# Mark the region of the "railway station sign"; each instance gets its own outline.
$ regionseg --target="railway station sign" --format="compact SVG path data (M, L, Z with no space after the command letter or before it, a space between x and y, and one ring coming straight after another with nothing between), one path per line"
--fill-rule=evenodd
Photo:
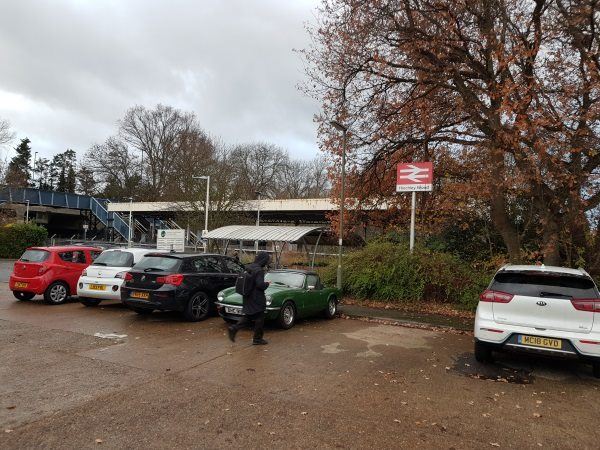
M407 192L432 191L433 181L433 166L432 162L417 162L415 163L402 163L397 165L397 175L396 192Z

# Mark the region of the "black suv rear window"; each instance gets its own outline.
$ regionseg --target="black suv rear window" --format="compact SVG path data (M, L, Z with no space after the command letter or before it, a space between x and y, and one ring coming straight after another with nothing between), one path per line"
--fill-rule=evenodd
M42 262L48 259L50 252L43 250L32 249L30 250L26 250L21 257L19 261L26 262Z
M505 292L515 295L539 297L560 298L596 298L599 296L594 282L588 277L569 275L557 273L527 272L516 272L504 271L499 273L495 276L490 289Z
M92 265L102 266L117 267L133 267L134 256L131 252L116 250L112 250L110 251L106 251L96 258Z
M137 270L155 271L174 272L178 270L181 263L181 259L162 256L147 256L141 259L134 267Z

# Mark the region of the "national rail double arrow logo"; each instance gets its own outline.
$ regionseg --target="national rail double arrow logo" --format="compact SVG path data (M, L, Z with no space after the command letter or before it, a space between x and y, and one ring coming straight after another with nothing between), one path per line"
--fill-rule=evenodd
M408 168L398 170L405 175L400 175L400 178L411 180L417 183L423 183L425 179L429 179L428 168L420 168L412 164L408 164Z

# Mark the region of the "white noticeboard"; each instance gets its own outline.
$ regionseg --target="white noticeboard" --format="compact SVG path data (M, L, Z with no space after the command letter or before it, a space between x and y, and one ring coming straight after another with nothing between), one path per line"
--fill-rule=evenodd
M168 251L173 250L177 252L185 252L185 229L158 229L157 232L157 250L166 250Z

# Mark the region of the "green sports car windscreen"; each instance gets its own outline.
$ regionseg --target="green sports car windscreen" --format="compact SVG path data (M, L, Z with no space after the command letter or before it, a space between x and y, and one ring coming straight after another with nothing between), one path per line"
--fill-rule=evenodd
M273 284L277 284L297 288L302 288L304 285L304 281L305 275L301 273L285 272L270 272L265 275L265 280Z

